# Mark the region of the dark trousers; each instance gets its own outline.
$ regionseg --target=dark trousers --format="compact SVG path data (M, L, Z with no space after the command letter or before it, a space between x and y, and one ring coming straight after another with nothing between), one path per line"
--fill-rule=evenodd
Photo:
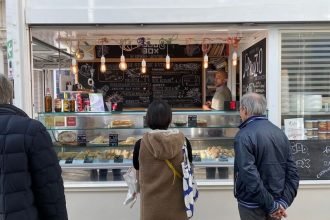
M265 213L266 212L259 208L254 209L250 209L245 207L238 204L238 208L241 220L276 220L276 219L271 217Z

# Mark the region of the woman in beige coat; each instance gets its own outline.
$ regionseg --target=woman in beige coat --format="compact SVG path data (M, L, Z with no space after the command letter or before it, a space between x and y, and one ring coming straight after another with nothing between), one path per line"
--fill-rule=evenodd
M181 132L176 129L168 129L172 119L172 112L170 107L165 101L155 101L150 104L148 109L146 118L148 126L153 130L146 133L135 145L134 150L133 161L135 169L138 170L141 197L140 220L187 220L187 216L185 210L183 191L182 180L175 176L173 172L166 163L165 160L169 160L177 171L182 175L181 163L183 159L182 147L186 139L187 142L188 156L191 163L192 157L191 145Z

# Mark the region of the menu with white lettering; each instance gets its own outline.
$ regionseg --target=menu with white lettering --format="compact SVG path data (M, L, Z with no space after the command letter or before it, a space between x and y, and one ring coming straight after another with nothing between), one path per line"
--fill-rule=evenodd
M90 73L93 72L94 90L99 93L103 94L104 98L117 94L123 98L123 107L147 107L154 100L161 99L165 100L173 107L202 107L202 62L172 62L169 70L165 69L165 62L147 62L147 73L141 73L141 62L133 62L127 63L128 67L124 72L120 70L117 63L107 63L107 70L104 74L99 71L100 63L92 62L83 62L78 64L79 70L79 82L84 88L89 88L88 79L92 77Z
M299 175L301 180L330 180L330 144L329 140L296 140L291 142L291 147L293 158L298 169Z
M242 91L243 95L249 92L254 92L262 94L266 97L266 38L257 43L242 52Z

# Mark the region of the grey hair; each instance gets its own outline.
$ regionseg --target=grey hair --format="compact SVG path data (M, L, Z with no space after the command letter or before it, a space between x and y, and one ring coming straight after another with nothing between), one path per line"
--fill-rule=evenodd
M8 104L12 103L12 99L13 89L12 85L8 78L3 74L0 74L0 104Z
M267 107L267 102L264 96L256 93L248 93L244 95L243 95L240 102L241 108L245 108L247 112L248 115L252 116L257 115L261 115L265 114Z

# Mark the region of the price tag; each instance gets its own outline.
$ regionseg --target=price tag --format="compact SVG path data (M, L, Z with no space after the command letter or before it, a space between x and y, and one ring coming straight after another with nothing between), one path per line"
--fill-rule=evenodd
M197 115L188 115L188 127L197 127Z
M66 120L67 124L66 122L67 126L76 126L76 117L67 117Z
M118 134L109 134L109 146L112 147L117 147L118 145Z
M77 137L77 142L79 146L86 146L86 134L78 134Z

